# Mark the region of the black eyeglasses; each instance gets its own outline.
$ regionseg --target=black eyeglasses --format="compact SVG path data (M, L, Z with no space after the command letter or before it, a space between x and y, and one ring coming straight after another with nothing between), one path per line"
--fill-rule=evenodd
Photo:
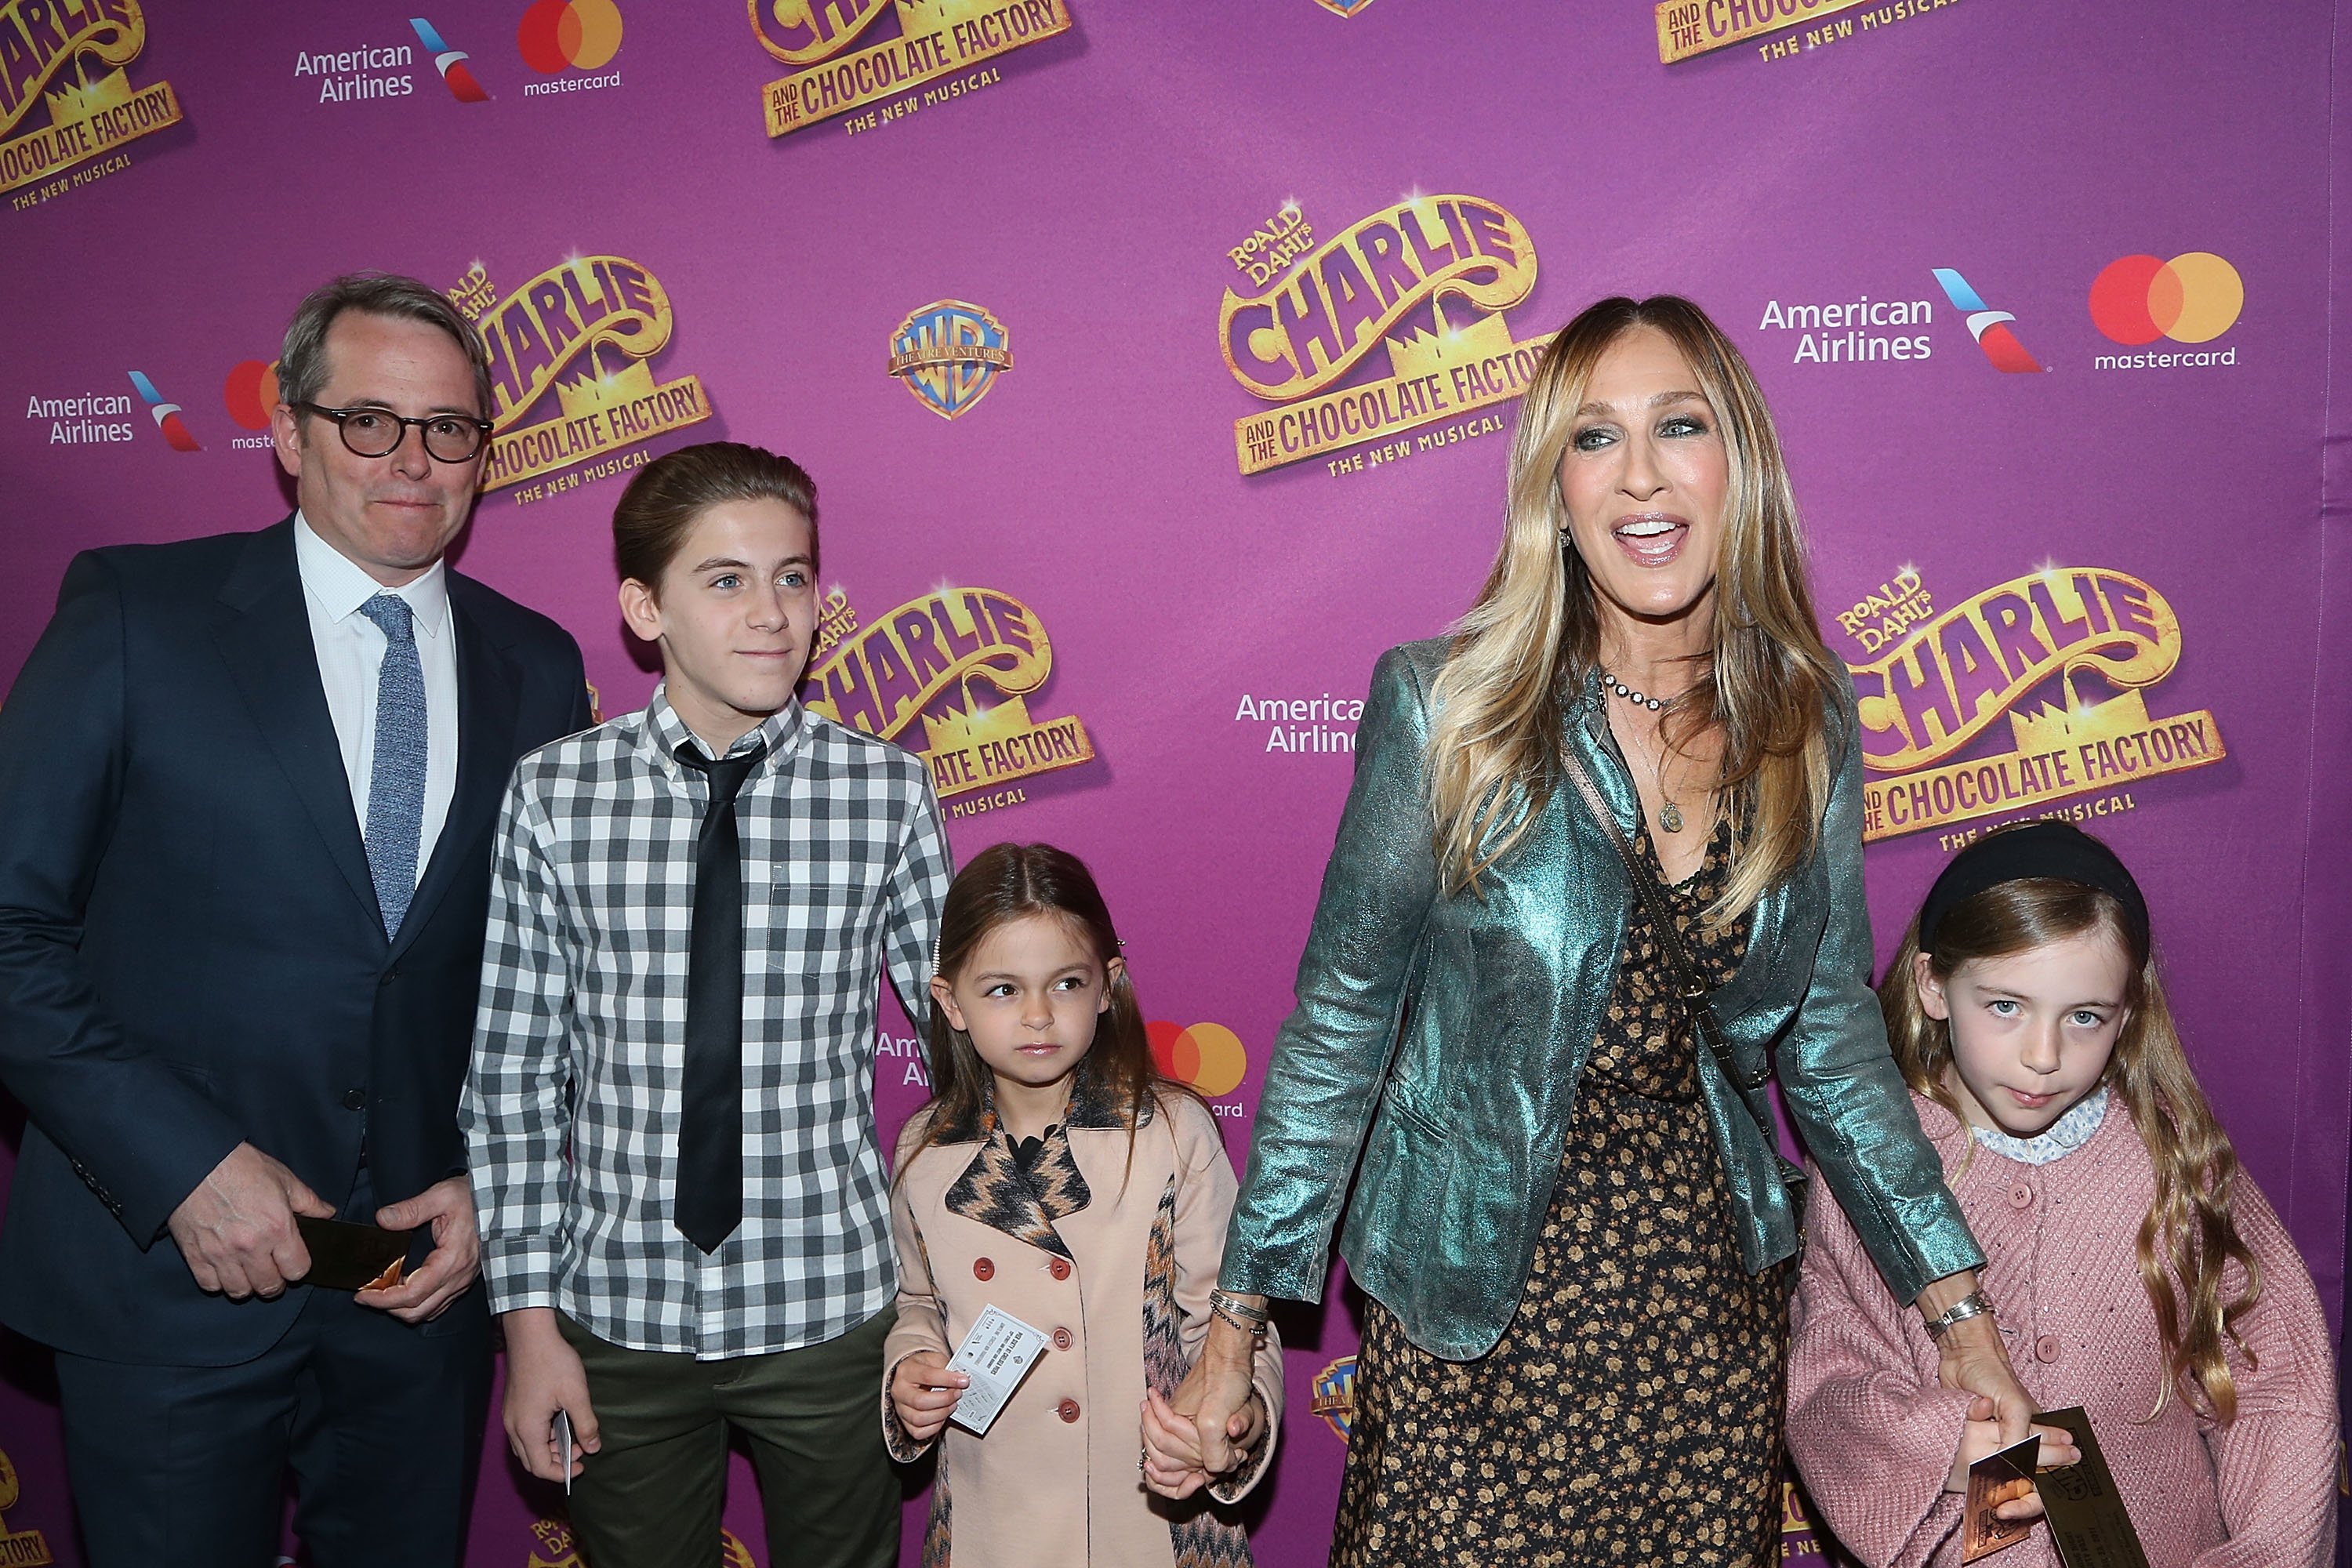
M383 458L398 449L410 426L420 428L424 448L432 459L452 465L474 458L493 427L490 422L451 414L440 414L421 417L404 417L383 408L331 408L307 402L296 402L291 405L331 420L338 426L342 442L352 454L365 458Z

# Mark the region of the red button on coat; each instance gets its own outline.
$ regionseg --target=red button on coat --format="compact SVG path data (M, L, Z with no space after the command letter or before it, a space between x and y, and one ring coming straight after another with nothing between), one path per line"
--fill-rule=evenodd
M1065 1398L1056 1405L1056 1415L1066 1424L1074 1424L1079 1419L1080 1408L1076 1401Z
M2021 1210L2030 1206L2034 1201L2033 1189L2025 1183L2020 1182L2012 1186L2009 1194L2009 1200L2014 1208Z
M2045 1363L2054 1362L2059 1359L2063 1345L2055 1334L2043 1334L2035 1341L2033 1349L2037 1359Z
M994 1271L994 1267L992 1260L984 1256L975 1260L972 1267L975 1277L980 1280L986 1281L992 1279Z
M1074 1342L1074 1337L1066 1327L1057 1327L1052 1332L1052 1342L1055 1349L1066 1352L1071 1349Z
M1067 1259L1056 1256L1049 1262L1049 1271L1055 1279L1059 1280L1067 1279L1071 1272L1071 1265Z

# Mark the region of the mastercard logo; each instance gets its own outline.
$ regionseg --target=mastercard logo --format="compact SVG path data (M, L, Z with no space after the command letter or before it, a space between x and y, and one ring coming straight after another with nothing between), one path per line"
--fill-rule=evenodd
M2146 344L2163 335L2181 343L2202 343L2221 336L2236 323L2245 300L2242 281L2233 266L2221 256L2197 250L2165 260L2147 255L2126 256L2106 266L2092 285L2087 306L2095 325L2110 340L2124 345Z
M1187 1085L1211 1099L1231 1093L1241 1082L1247 1067L1246 1052L1236 1034L1221 1025L1203 1022L1182 1027L1170 1021L1149 1021L1147 1031L1152 1055L1161 1075Z
M239 363L229 372L224 386L225 402L230 417L239 426L250 431L267 431L270 426L272 411L281 397L274 365L256 359Z
M593 70L607 65L621 46L623 20L614 0L537 0L524 13L518 29L518 43L524 63L541 75L553 75L571 68Z

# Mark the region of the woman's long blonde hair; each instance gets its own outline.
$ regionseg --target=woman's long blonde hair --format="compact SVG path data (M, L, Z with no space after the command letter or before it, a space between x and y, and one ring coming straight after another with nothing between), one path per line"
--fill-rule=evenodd
M1538 362L1522 399L1510 460L1505 538L1478 602L1457 624L1437 689L1427 760L1437 859L1447 892L1476 889L1480 876L1511 849L1556 788L1568 700L1599 664L1601 619L1591 576L1568 538L1559 470L1597 362L1623 335L1645 325L1664 332L1689 365L1725 438L1729 474L1711 647L1693 685L1665 710L1666 741L1677 747L1713 729L1723 738L1714 789L1738 833L1727 889L1711 916L1734 918L1811 855L1832 782L1823 710L1846 679L1823 643L1811 606L1797 512L1773 421L1750 370L1736 347L1696 304L1675 295L1606 299L1585 310L1559 332Z
M2224 1337L2254 1361L2237 1326L2263 1291L2261 1267L2236 1230L2231 1199L2240 1163L2195 1079L2180 1042L2151 948L2136 941L2120 902L2111 894L2072 881L2033 877L1999 883L1952 905L1938 924L1930 971L1945 983L1968 961L2005 957L2095 931L2105 931L2127 957L2132 978L2125 1002L2130 1012L2116 1039L2105 1080L2126 1106L2154 1167L2154 1195L2137 1234L2137 1266L2159 1329L2168 1373L2149 1419L2159 1414L2176 1388L2225 1424L2235 1418L2237 1389L2225 1358ZM1947 1077L1952 1056L1948 1024L1924 1012L1914 978L1920 941L1916 919L1879 986L1879 999L1896 1060L1911 1088L1968 1121ZM2224 1270L2232 1260L2243 1270L2244 1289L2231 1300L2222 1300Z

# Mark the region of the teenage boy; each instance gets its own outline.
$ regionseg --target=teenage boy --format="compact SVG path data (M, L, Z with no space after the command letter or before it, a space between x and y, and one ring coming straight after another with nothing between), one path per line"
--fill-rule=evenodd
M950 860L921 760L810 713L795 700L816 621L814 486L791 460L747 445L712 442L655 460L626 487L613 524L622 612L633 633L659 647L664 676L646 708L525 757L514 775L500 833L473 1069L462 1110L483 1229L482 1265L509 1348L503 1419L509 1446L534 1476L566 1479L557 1413L576 1444L571 1516L586 1560L602 1568L706 1564L718 1539L730 1428L747 1437L762 1488L772 1563L896 1568L901 1494L883 1446L877 1400L896 1283L871 1093L878 985L885 966L911 1015L921 1005Z

